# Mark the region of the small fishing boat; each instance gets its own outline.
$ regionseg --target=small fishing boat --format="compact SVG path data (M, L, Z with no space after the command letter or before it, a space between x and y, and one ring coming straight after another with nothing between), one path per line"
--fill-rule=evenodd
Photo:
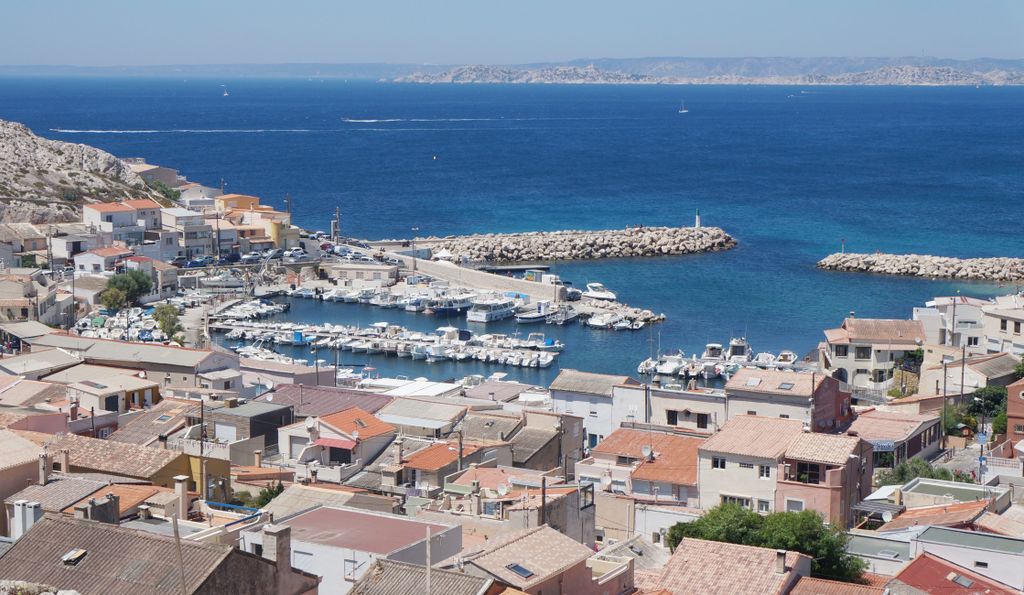
M689 112L689 111L685 106L685 102L681 101L678 111L679 114L685 114Z

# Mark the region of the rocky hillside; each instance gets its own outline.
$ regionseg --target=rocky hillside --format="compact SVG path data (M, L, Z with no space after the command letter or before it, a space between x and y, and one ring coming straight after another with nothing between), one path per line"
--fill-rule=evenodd
M45 139L34 134L25 126L19 123L0 120L0 222L15 221L29 221L41 223L74 219L81 202L111 201L130 197L157 196L127 164L109 153L90 146Z
M499 66L473 65L454 68L440 73L418 73L396 78L394 82L431 83L516 83L590 84L659 83L661 79L644 75L603 71L591 65L585 67L559 66L536 69L521 69Z

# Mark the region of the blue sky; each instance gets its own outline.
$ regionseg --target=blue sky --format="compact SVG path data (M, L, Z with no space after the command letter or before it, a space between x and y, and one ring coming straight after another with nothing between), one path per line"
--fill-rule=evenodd
M306 62L517 63L591 57L698 56L911 56L1024 58L1024 0L718 0L688 1L524 0L501 2L490 0L382 0L355 3L338 0L178 0L174 2L104 0L7 1L1 11L6 25L0 39L0 64L121 65Z

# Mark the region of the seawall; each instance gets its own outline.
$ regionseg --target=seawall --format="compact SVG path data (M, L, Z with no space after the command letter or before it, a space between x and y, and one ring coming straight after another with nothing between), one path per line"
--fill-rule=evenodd
M572 230L507 234L485 234L447 238L428 238L436 254L443 249L449 251L455 260L467 259L473 262L490 262L503 263L678 255L726 250L736 246L737 241L719 227L642 227L599 231Z
M1024 259L1003 257L962 259L958 258L911 254L885 254L833 253L817 263L818 268L837 271L856 272L915 277L986 281L1013 281L1024 280Z

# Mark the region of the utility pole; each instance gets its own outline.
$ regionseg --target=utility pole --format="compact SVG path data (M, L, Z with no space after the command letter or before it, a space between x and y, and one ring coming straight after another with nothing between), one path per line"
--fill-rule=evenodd
M285 207L285 211L290 214L291 212L291 198L289 193L286 193L286 195L284 199Z
M942 429L941 427L942 435L943 447L945 450L948 446L946 426L947 414L947 381L948 377L947 366L945 359L942 363L943 377L942 394L943 398L942 403Z
M417 267L417 256L416 249L415 245L416 235L419 230L419 226L413 226L411 229L413 235L410 243L413 255L413 272L415 272Z

